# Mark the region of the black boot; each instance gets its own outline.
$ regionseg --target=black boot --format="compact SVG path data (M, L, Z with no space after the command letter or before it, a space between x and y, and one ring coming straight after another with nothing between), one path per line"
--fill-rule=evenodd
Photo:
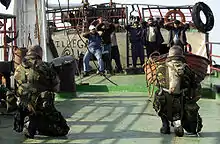
M84 77L88 77L89 76L89 72L84 72L82 76Z
M34 116L29 116L29 124L27 126L26 130L24 131L25 137L32 139L34 139L34 135L36 134L37 126L37 119L36 118L38 117Z
M161 116L162 123L162 127L160 129L160 133L165 134L170 134L170 128L168 119L164 116L162 118Z
M176 136L181 137L184 135L184 130L182 126L178 126L180 127L174 127L174 131L176 135Z
M176 135L177 136L182 137L184 134L184 130L181 124L181 120L177 120L173 122L174 126L174 131Z

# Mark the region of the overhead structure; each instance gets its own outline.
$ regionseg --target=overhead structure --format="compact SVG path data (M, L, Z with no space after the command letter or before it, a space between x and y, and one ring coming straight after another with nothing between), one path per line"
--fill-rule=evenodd
M59 4L50 3L46 3L46 7L50 9L56 10L60 10L60 8L61 6L61 9L67 9L72 8L70 9L75 8L81 7L85 4L81 3L69 3L69 5L67 4L60 4L60 6L59 5Z

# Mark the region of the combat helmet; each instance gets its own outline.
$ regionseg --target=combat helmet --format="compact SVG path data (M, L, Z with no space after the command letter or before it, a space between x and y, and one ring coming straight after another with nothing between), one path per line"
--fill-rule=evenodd
M183 53L183 49L179 46L177 45L175 45L171 47L168 54L168 57L172 57L175 56L180 57L184 57Z
M31 47L30 47L27 52L26 55L27 56L37 56L41 58L42 58L42 53L43 51L40 45L35 45Z

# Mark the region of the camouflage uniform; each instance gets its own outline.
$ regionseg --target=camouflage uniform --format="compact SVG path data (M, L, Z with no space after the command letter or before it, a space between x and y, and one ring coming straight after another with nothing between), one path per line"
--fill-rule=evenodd
M202 120L198 112L199 108L196 102L200 99L200 88L201 88L200 84L196 82L196 75L186 64L185 58L184 58L182 49L178 46L173 46L169 51L166 63L167 67L168 81L169 85L167 89L162 88L156 92L153 106L156 111L161 118L163 125L161 129L161 133L169 134L170 132L169 121L171 121L174 126L175 134L182 137L184 133L183 128L188 132L196 134L201 131L202 125Z
M59 85L59 79L56 73L50 66L48 63L42 61L41 56L38 50L42 48L38 46L34 46L28 51L21 65L18 66L15 72L15 78L17 87L16 90L16 95L18 98L18 102L19 108L18 112L15 116L14 129L18 132L22 132L24 124L24 118L27 117L29 124L27 125L27 129L26 136L32 139L38 130L39 134L51 136L64 136L68 133L69 129L68 124L67 126L66 121L63 117L60 112L58 112L54 106L54 93Z

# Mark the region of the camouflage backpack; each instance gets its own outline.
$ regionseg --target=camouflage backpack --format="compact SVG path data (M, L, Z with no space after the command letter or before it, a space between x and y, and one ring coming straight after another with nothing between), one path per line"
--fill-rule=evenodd
M23 99L23 103L25 100L26 102L30 101L34 102L41 92L48 91L53 91L54 87L59 83L59 78L58 80L57 73L52 69L51 69L49 64L40 60L26 60L28 61L24 61L20 66L18 66L15 72L15 78L17 86L17 95L21 97Z

